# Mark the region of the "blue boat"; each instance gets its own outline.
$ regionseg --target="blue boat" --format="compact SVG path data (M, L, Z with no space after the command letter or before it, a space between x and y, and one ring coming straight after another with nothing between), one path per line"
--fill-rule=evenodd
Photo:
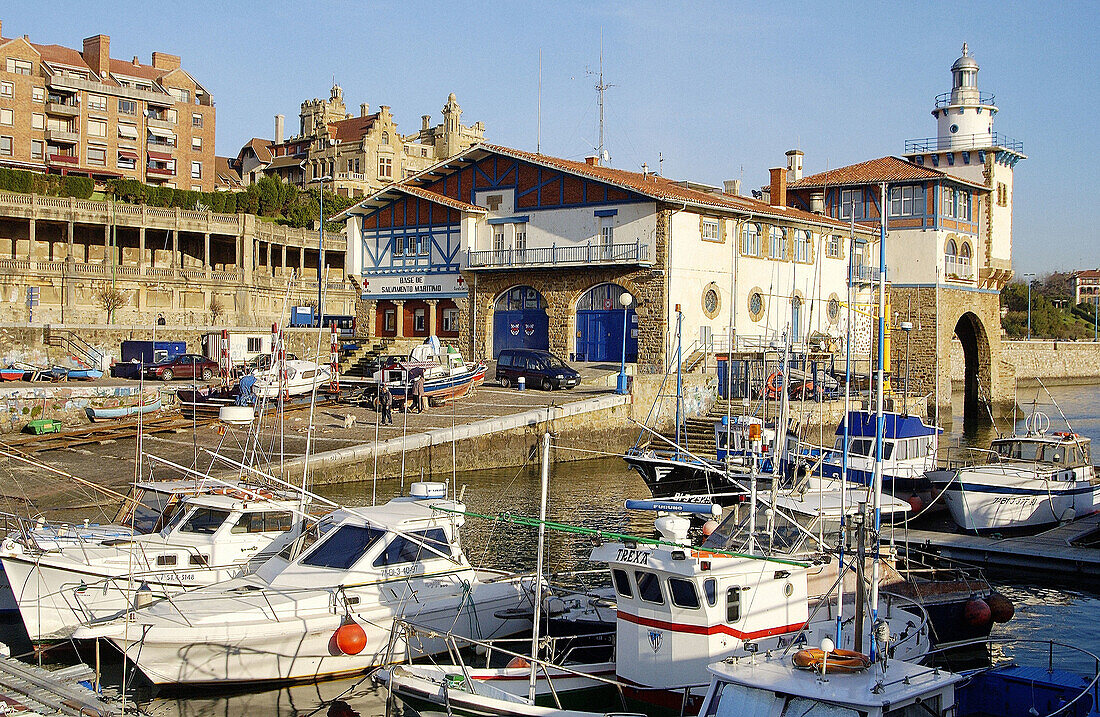
M106 408L96 407L88 407L87 410L92 420L102 420L115 419L154 412L158 410L163 406L159 395L152 401L147 401L141 404Z
M67 380L92 380L100 378L104 375L102 370L90 368L78 368L76 369L69 369L67 375Z

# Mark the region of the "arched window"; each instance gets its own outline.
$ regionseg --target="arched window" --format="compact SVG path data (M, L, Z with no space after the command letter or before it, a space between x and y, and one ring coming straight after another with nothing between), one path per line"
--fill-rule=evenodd
M586 291L584 295L578 300L576 310L604 310L613 309L622 310L623 306L620 300L621 295L629 292L619 285L611 283L603 283L595 286ZM633 300L630 306L634 306Z
M500 311L546 309L547 305L541 294L531 286L518 286L510 289L500 295L495 302L495 309Z
M963 242L960 249L959 254L960 258L965 258L968 262L971 256L971 251L970 246L967 242Z
M957 256L958 252L957 245L954 239L950 237L946 245L946 252L945 252L948 257L953 257Z
M381 138L381 142L379 142L383 145L388 145L389 143L389 137L388 132L382 132Z

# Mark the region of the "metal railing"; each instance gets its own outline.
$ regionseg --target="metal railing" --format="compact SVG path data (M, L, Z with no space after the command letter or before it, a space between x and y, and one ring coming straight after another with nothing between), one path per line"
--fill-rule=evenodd
M979 133L967 135L955 135L948 137L935 137L905 140L904 154L914 153L947 150L962 150L985 149L997 147L1022 153L1024 149L1024 143L1002 134L995 133Z
M858 264L849 266L849 282L854 284L863 283L871 283L877 280L878 276L878 272L876 267L869 265Z
M599 243L519 249L501 249L474 251L468 251L468 267L500 267L561 264L600 264L633 263L646 264L650 263L649 246L640 242L607 245Z
M941 108L957 104L973 105L975 103L973 98L976 94L978 98L977 104L984 106L993 106L995 103L995 94L987 92L980 92L972 88L960 88L960 102L955 102L951 100L955 90L941 93L935 97L935 108Z
M946 278L950 279L971 281L974 280L974 268L969 257L964 257L952 255L945 255L945 274Z

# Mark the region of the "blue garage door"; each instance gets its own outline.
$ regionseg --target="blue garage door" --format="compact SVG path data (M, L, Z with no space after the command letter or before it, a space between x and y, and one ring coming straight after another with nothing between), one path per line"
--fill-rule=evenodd
M577 315L577 361L617 362L621 360L623 351L623 337L624 315L630 328L626 338L626 362L637 362L637 317L634 310L578 310Z
M494 303L493 338L493 356L495 359L501 350L514 348L549 349L548 326L548 318L545 302L538 291L528 286L519 286L511 289L500 295Z

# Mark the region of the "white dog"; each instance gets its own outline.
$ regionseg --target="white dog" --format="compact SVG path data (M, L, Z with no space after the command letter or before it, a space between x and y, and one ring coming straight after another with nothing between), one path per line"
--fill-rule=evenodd
M352 428L356 421L356 416L352 415L344 415L344 428L348 429Z

